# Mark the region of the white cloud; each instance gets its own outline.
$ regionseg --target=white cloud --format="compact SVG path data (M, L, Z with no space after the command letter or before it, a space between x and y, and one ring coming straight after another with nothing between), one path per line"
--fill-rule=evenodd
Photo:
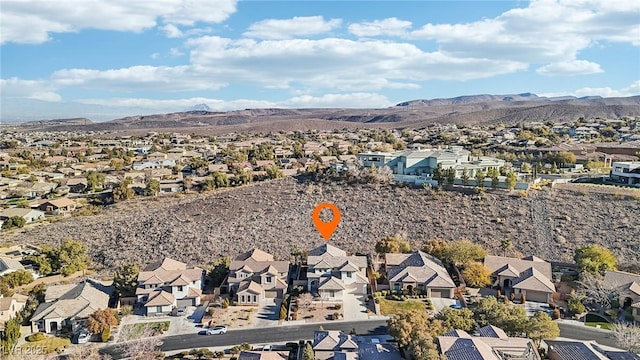
M518 8L507 11L495 18L462 24L426 24L419 29L406 34L407 38L433 40L438 43L442 51L457 57L476 57L525 61L531 63L549 63L575 61L580 51L600 41L622 42L640 45L640 24L637 17L640 12L640 1L615 0L604 2L597 0L533 0L524 8Z
M341 26L342 20L338 19L324 20L323 16L311 16L307 17L294 17L290 19L268 19L257 22L251 25L244 36L251 38L276 40L315 35L329 32Z
M62 100L62 97L56 92L56 88L49 82L36 80L25 80L14 77L7 79L0 79L0 91L3 99L28 99L45 101L50 102L57 102Z
M177 35L180 30L175 26L194 26L197 22L206 23L219 23L225 20L236 11L236 0L165 0L143 1L119 0L66 0L64 1L3 1L0 19L2 26L0 34L0 45L7 42L26 43L41 43L49 40L51 33L77 32L83 29L93 29L138 32L157 26L159 22L164 23L163 30L171 35Z
M591 96L614 97L627 97L640 95L640 80L637 80L628 86L620 89L614 89L610 87L585 87L573 91L563 92L544 93L538 94L541 96L551 97L564 96L574 96L578 97Z
M410 21L401 20L394 17L381 20L375 20L371 22L356 23L349 25L348 29L353 34L360 37L371 37L384 35L397 36L404 35L411 28L412 24Z
M173 24L166 24L160 28L165 34L168 38L179 38L184 36L183 32L175 25Z
M576 75L583 75L600 73L604 72L599 64L583 60L573 60L571 61L559 62L546 65L536 69L536 72L543 75L548 75L552 76L563 75L571 76Z
M156 52L157 53L152 53L150 56L151 58L155 60L159 58L160 54Z
M169 52L169 55L173 57L179 57L185 54L183 52L177 48L171 48Z

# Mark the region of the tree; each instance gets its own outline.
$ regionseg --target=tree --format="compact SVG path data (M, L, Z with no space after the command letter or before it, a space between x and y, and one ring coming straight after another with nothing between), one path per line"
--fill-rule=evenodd
M458 267L462 267L470 262L483 260L486 255L486 252L481 245L475 244L469 240L465 239L461 239L450 243L446 251L442 260L444 260Z
M480 327L489 325L493 325L503 329L509 336L519 336L524 332L527 326L528 318L525 310L523 307L511 304L499 303L495 297L488 297L480 300L473 310L474 314L474 318Z
M442 166L442 163L438 163L436 169L434 169L433 173L432 178L438 182L438 185L441 185L443 180L445 176L445 174L444 170Z
M303 360L314 360L315 358L315 354L313 349L310 343L308 342L306 342L306 343L303 350L302 357Z
M618 346L623 349L634 352L640 352L640 327L636 326L632 324L624 323L616 323L612 329L614 337Z
M231 261L229 257L221 257L216 260L210 267L207 275L214 287L219 287L228 273Z
M515 187L517 183L517 175L512 171L511 171L507 174L506 179L506 184L509 189L509 190L513 190Z
M120 201L125 200L132 199L135 195L134 191L128 186L132 184L132 180L129 176L119 183L117 187L113 189L113 197L115 201Z
M224 173L220 171L214 171L212 174L212 178L214 187L217 188L228 187L230 183L229 180L228 176Z
M43 276L46 276L52 273L53 271L52 267L51 262L47 256L43 255L36 256L34 255L30 255L25 258L34 262L38 270L38 273Z
M486 267L486 266L479 262L473 262L466 265L462 272L462 276L467 286L474 287L478 288L488 286L491 282L491 270Z
M586 308L583 303L581 298L575 290L572 290L567 302L567 307L570 312L574 314L582 314L586 312Z
M555 338L560 335L560 331L557 323L553 321L546 312L540 311L530 318L528 322L527 321L526 332L527 336L532 339L535 345L539 348L541 340L546 340Z
M21 269L2 276L2 282L6 283L10 288L16 288L16 287L31 283L34 279L31 272Z
M466 167L462 169L464 170L463 171L461 176L462 182L462 184L467 187L469 182L470 176Z
M416 359L430 359L437 355L435 344L433 340L435 336L442 335L446 330L441 321L436 319L429 319L425 311L414 310L407 312L398 314L387 321L387 326L389 334L395 338L399 346L406 348L411 355Z
M393 236L389 236L385 237L377 242L375 246L376 252L382 256L388 253L407 253L411 252L411 248L409 244L401 235L397 234Z
M157 195L160 191L160 183L157 179L151 178L146 181L145 194L145 195L150 196L157 196Z
M121 297L134 296L137 286L137 278L140 270L137 264L133 263L125 263L118 268L115 273L114 278L113 285L115 290L119 295Z
M457 309L446 308L439 312L436 318L441 321L444 328L448 331L452 330L457 329L468 331L472 330L475 324L475 320L473 318L473 312L467 308Z
M482 170L478 170L476 173L475 179L476 181L476 186L480 188L484 188L484 181L486 177L486 175L484 171Z
M92 333L101 333L105 330L117 325L119 322L115 310L110 308L104 309L99 309L89 316L87 323L87 329Z
M87 189L88 187L91 191L95 191L99 188L102 188L102 186L105 180L105 175L101 173L99 173L95 171L88 171L86 175L87 185Z
M511 248L513 244L511 239L507 238L506 238L501 241L501 247L503 251L503 256L506 256L507 250Z
M283 171L279 168L276 166L271 166L266 169L267 175L269 179L275 179L282 178L284 175Z
M612 305L610 300L618 296L618 289L614 288L611 284L605 283L603 276L599 273L593 274L589 272L585 272L580 275L578 283L582 288L580 292L576 294L575 298L581 298L586 300L593 304L599 304L604 308L608 308Z
M313 295L310 293L304 293L302 294L301 294L297 297L296 302L300 307L304 309L308 309L311 305L313 301Z
M446 181L448 185L453 185L455 181L456 176L456 172L455 168L451 167L446 170Z
M20 324L15 317L6 322L4 331L1 338L0 349L3 355L8 355L12 353L21 335L20 330Z
M427 241L424 246L422 250L426 253L431 255L439 259L443 259L446 255L449 248L449 243L442 239L438 238L434 238Z
M2 225L2 229L6 229L21 228L25 226L26 225L26 221L23 217L19 216L13 216L5 221Z
M580 272L588 272L593 274L602 273L607 270L615 270L617 266L617 259L613 253L608 249L596 244L580 247L575 250L574 260L576 263Z
M46 246L42 248L39 256L28 256L27 258L34 261L39 267L39 273L43 275L47 275L51 273L60 273L65 276L67 276L77 271L86 269L90 261L87 252L87 247L80 242L72 239L66 239L63 243L55 247Z

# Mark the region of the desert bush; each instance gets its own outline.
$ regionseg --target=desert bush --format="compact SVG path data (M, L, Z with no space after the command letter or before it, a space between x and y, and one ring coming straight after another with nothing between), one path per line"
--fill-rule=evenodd
M123 305L120 309L120 315L124 316L133 314L133 307L130 305Z
M47 336L43 333L40 332L27 336L26 340L29 342L35 342L44 340Z

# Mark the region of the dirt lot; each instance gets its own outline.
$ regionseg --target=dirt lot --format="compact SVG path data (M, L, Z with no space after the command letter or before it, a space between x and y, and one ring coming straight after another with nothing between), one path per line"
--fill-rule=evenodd
M211 314L207 313L202 320L206 327L212 327L216 325L221 325L223 324L233 328L250 327L252 324L252 314L256 312L258 308L253 306L231 306L225 309L220 307L210 307Z
M531 191L526 198L504 192L480 196L455 193L434 194L422 189L404 187L300 183L293 177L210 194L137 200L116 204L94 217L79 217L3 235L12 243L27 242L37 244L57 243L68 236L88 243L95 263L108 267L126 261L135 261L145 264L167 255L188 263L205 264L222 255L233 255L258 247L286 260L293 244L307 250L320 245L325 241L315 230L311 218L314 207L324 201L332 201L341 209L342 219L330 242L349 251L367 253L373 252L376 239L401 232L417 247L430 238L438 237L449 240L465 237L482 244L492 253L501 254L498 243L505 238L513 239L513 253L531 254L550 260L571 260L575 245L598 243L613 248L623 261L639 260L640 232L640 202L637 198L600 194L582 194L546 188L540 191Z

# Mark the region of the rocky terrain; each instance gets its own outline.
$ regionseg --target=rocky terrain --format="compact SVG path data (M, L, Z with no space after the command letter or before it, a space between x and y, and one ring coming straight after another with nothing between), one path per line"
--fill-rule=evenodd
M203 265L222 255L234 255L254 247L273 253L280 258L287 258L293 244L308 250L324 242L312 225L311 214L316 205L325 201L333 202L341 209L342 221L329 242L352 252L372 253L376 240L387 235L402 233L418 248L426 240L437 237L449 240L465 237L484 245L490 253L501 254L499 243L504 238L513 239L514 248L511 253L533 254L548 260L571 260L574 247L590 243L599 243L613 249L624 261L638 261L640 244L640 201L636 198L599 194L586 195L549 189L529 192L527 198L503 192L467 195L454 192L436 193L422 189L384 185L347 185L307 183L291 178L288 178L202 195L150 198L119 203L92 217L77 217L51 224L23 229L19 232L2 234L6 241L14 243L54 244L69 236L87 243L95 262L108 268L123 261L151 262L163 256L170 256L182 261Z

